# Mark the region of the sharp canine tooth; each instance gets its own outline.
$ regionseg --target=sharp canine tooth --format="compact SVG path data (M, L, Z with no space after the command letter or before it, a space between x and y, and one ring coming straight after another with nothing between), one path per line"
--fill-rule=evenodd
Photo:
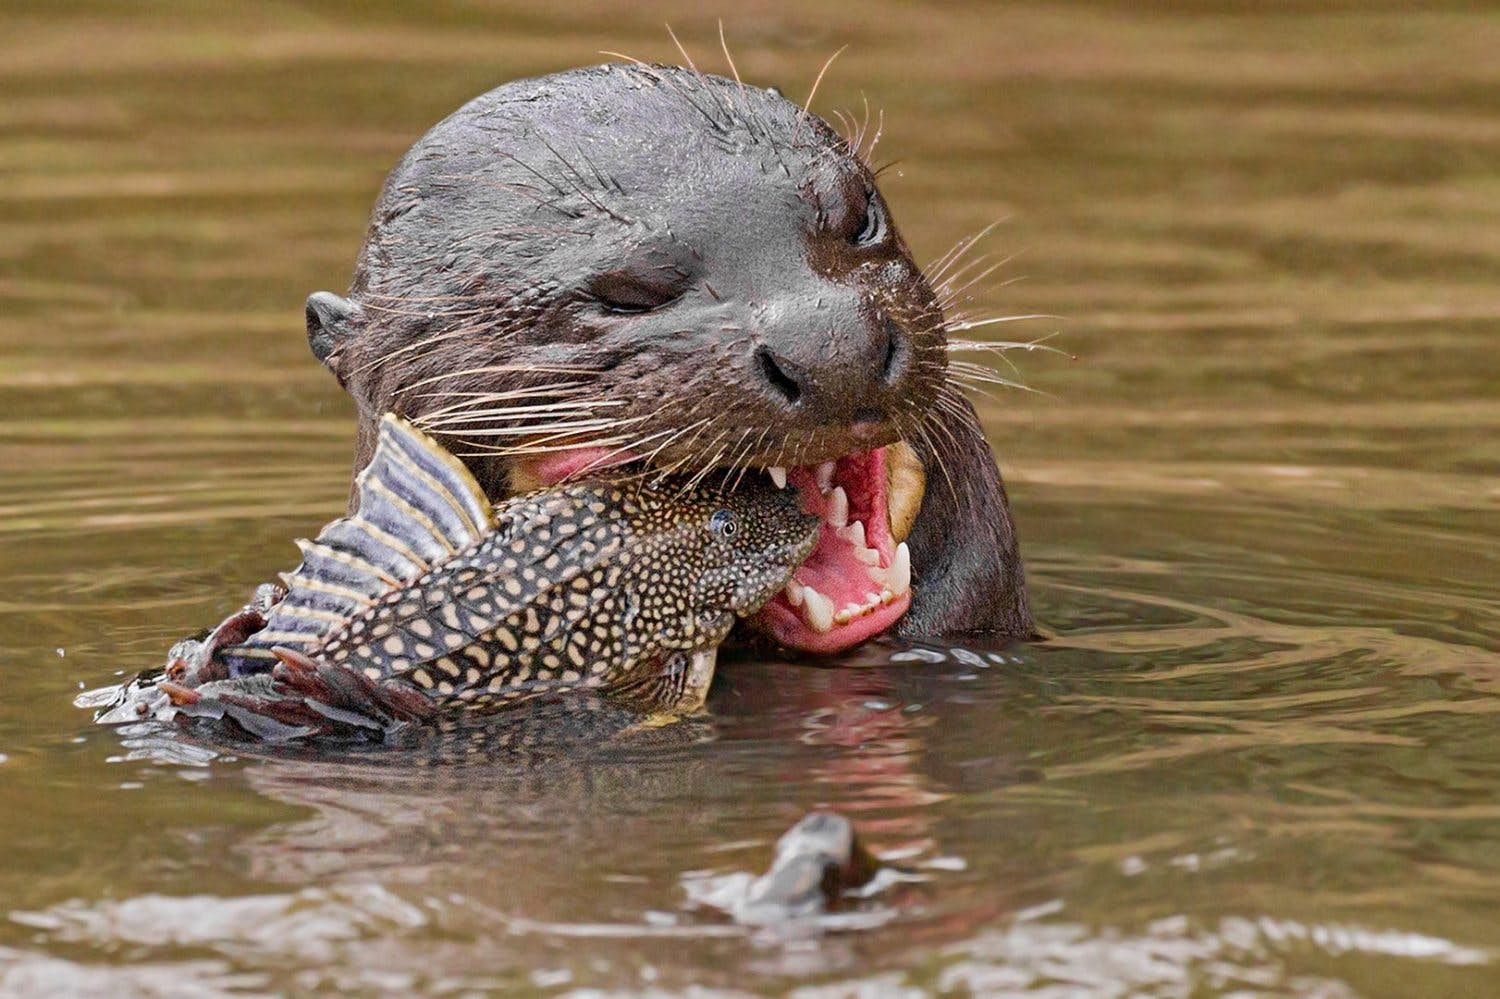
M768 468L768 472L775 485L780 489L784 489L787 484L787 472L784 467L776 466L772 466Z
M785 589L788 601L793 607L798 607L802 605L804 597L804 587L794 579L787 582Z
M863 522L856 520L836 532L841 537L850 542L858 555L858 550L866 547L865 529Z
M897 546L892 563L888 570L888 586L896 594L902 594L909 590L911 573L909 548L906 542L902 542Z
M836 528L841 528L846 525L848 516L848 502L846 492L840 487L834 487L829 495L829 504L825 519Z
M804 604L803 611L804 619L816 631L822 633L830 630L834 620L833 604L831 599L810 586L805 586L803 594Z
M816 481L821 492L828 493L832 487L832 479L835 469L835 462L831 461L820 463L816 470Z
M925 490L925 469L909 444L899 441L886 449L887 493L887 508L889 529L893 538L898 541L908 538L920 508Z

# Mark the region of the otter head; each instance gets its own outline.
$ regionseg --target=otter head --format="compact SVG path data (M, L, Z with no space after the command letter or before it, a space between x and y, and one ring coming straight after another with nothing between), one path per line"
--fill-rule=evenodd
M313 351L355 398L361 410L361 463L367 458L379 416L392 409L445 440L494 497L630 461L659 474L698 475L717 467L764 468L802 493L803 506L826 521L812 556L758 618L763 629L790 646L819 652L846 648L892 625L909 605L910 557L903 542L922 499L923 472L906 441L918 440L946 377L942 310L891 219L872 172L828 124L770 91L673 67L610 65L508 84L470 102L423 137L389 176L375 208L348 298L320 291L307 301L308 334Z

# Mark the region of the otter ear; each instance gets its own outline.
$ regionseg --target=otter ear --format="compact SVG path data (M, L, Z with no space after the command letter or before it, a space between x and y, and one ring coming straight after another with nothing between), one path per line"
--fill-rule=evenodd
M337 376L337 353L353 335L360 313L359 307L352 301L327 291L318 291L308 297L305 310L307 335L310 348L316 358Z

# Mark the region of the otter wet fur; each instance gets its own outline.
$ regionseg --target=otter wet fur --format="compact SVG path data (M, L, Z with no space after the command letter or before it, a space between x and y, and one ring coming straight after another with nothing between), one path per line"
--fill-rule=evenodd
M253 735L272 740L310 736L384 737L394 728L456 710L489 711L532 698L582 690L596 691L648 712L685 713L700 707L712 678L717 649L737 618L753 613L784 585L815 543L818 519L801 511L796 494L766 480L740 483L732 492L673 480L575 483L527 494L494 508L463 465L407 422L389 415L381 423L376 450L358 479L356 512L326 526L315 541L302 541L303 562L283 578L285 593L228 643L215 642L196 674L224 678L184 684L172 671L157 687L168 698L157 713L230 720Z
M776 92L683 67L610 63L506 84L471 101L423 136L385 180L347 296L315 292L306 307L309 346L358 404L355 471L372 459L382 412L397 411L457 452L492 500L583 476L631 460L692 481L716 471L788 479L823 522L815 552L751 624L788 649L835 653L888 630L910 637L972 632L1023 638L1035 636L1013 522L995 461L963 389L1004 381L979 365L949 359L953 350L979 348L950 335L994 321L953 314L976 270L959 260L972 241L935 263L931 276L916 265L877 186L863 127L848 138Z

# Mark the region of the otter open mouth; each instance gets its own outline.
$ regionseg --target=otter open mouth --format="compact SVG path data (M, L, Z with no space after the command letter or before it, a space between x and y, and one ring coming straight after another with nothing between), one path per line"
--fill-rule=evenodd
M815 653L840 652L881 633L899 621L910 605L911 558L904 537L911 523L906 507L911 497L899 495L896 516L901 537L893 533L891 501L894 494L886 447L811 466L771 470L772 477L798 490L804 509L823 518L816 546L785 588L764 607L752 623L787 647Z
M804 510L822 518L818 541L791 581L749 623L789 649L819 654L842 652L885 631L901 620L911 603L911 562L906 540L921 504L925 483L921 464L907 444L899 443L812 465L767 470L778 486L797 489ZM528 484L551 485L568 477L631 461L631 456L586 448L557 453L527 464L524 477Z

